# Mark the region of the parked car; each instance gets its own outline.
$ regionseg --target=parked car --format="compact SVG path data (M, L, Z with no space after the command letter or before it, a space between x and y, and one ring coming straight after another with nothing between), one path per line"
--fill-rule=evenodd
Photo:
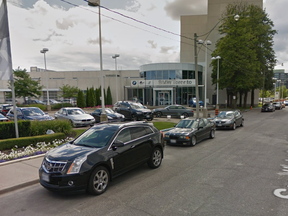
M31 100L30 103L31 104L40 104L44 105L45 103L43 101L36 99L35 100Z
M284 101L281 101L282 108L285 108L286 105L285 105Z
M196 98L191 98L189 101L189 107L196 107L197 102L196 104ZM199 100L199 106L204 106L204 105L203 101Z
M54 115L56 120L57 119L65 119L70 121L73 127L84 126L93 126L95 122L95 121L94 117L89 114L88 114L81 109L82 108L74 107L65 107L58 110Z
M288 100L285 100L284 102L285 106L288 106Z
M4 115L5 116L6 116L10 109L14 107L13 106L12 104L1 104L0 107L0 113Z
M279 102L273 102L273 104L276 110L281 110L282 108L282 103L278 101Z
M77 102L76 99L71 99L73 98L68 99L66 98L62 100L61 103L69 103L73 106L77 106Z
M9 119L2 114L0 114L0 122L6 122L11 121Z
M51 105L55 104L59 104L60 102L54 99L49 99L49 104ZM47 100L45 100L43 101L45 105L47 104Z
M36 107L17 107L16 109L17 115L17 119L22 120L36 120L40 121L47 120L54 120L54 117L53 117L47 114L49 113L44 113L40 108ZM14 120L14 112L13 108L9 110L6 117L10 120Z
M199 142L203 140L208 138L212 138L212 140L215 136L215 129L216 131L215 123L211 121L206 118L202 118L192 119L188 118L186 119L182 119L175 127L170 130L167 131L164 136L164 142L169 145L194 146Z
M213 120L216 125L217 130L218 129L222 129L227 128L234 130L239 126L243 127L244 125L244 118L242 114L239 110L235 110L233 111L221 111Z
M114 109L116 112L121 114L125 116L125 119L130 120L141 120L145 119L153 121L153 115L151 110L146 108L141 104L128 101L121 101L117 103L116 102Z
M108 122L123 121L125 120L125 116L121 114L116 112L109 108L105 108L105 112L107 116L108 120ZM102 112L102 108L99 108L95 110L90 114L95 118L95 122L98 123L100 122L100 117Z
M157 108L152 110L154 116L159 117L170 115L172 117L176 117L181 118L179 117L184 116L184 118L191 117L195 116L193 110L185 107L181 105L171 105L164 108Z
M275 110L275 105L274 107L273 103L267 103L263 104L263 105L261 109L261 112L274 112Z
M164 148L162 133L150 123L146 122L131 122L125 123L113 122L115 123L100 124L93 126L74 140L70 142L55 148L46 153L41 166L39 170L40 184L47 189L54 191L86 190L94 195L99 195L105 192L111 180L123 173L128 171L142 164L147 163L149 167L154 169L159 167L162 161Z

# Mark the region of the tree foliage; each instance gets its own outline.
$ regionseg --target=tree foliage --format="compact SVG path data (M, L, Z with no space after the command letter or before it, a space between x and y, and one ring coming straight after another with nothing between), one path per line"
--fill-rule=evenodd
M25 104L26 102L26 97L34 97L39 98L42 94L42 90L43 86L41 85L40 84L40 80L32 80L32 79L29 74L30 73L27 73L26 69L21 70L19 67L17 70L13 70L14 74L14 85L15 97L23 97ZM9 81L8 88L11 89L12 89L11 85L11 81Z
M84 91L79 90L78 89L77 100L77 106L81 108L87 107L86 106L85 96L83 92Z
M273 49L273 37L277 32L273 29L274 25L272 21L268 17L267 13L258 6L252 4L242 3L229 4L226 9L226 11L222 16L222 23L219 28L219 32L223 37L218 40L216 44L216 48L212 54L212 56L221 56L219 74L219 89L226 89L228 101L229 101L229 96L240 94L240 102L243 94L247 99L247 94L249 91L254 92L255 89L261 89L264 85L266 90L274 88L272 79L273 75L273 70L276 63L275 53ZM217 61L212 61L213 71L211 75L213 84L217 84ZM234 14L240 15L240 19L237 21L234 20ZM244 102L244 107L246 104L246 99Z
M60 89L62 92L62 97L65 98L75 98L77 96L79 89L78 87L74 87L67 84L63 85L63 87L60 87Z
M108 86L107 91L107 100L104 102L108 105L112 105L112 96L110 86Z

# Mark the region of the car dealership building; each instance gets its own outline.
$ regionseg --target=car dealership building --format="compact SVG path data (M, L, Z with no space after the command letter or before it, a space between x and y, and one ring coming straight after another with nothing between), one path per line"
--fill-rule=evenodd
M132 100L136 98L145 105L157 106L175 104L188 105L189 100L196 96L195 68L194 59L195 61L193 40L194 34L201 35L205 34L218 25L221 15L225 10L227 4L236 2L233 0L208 0L207 15L189 15L181 16L181 35L186 37L181 37L180 50L180 63L153 63L140 66L140 69L130 70L103 70L104 82L104 88L106 92L109 85L112 94L113 104L118 100ZM85 92L87 88L93 87L97 88L101 86L100 71L53 71L49 70L45 72L45 70L37 67L31 67L29 73L32 79L41 81L41 85L44 85L42 99L43 100L47 99L47 87L49 94L49 98L52 99L60 100L61 96L60 88L66 84L77 87ZM216 86L212 85L211 74L213 69L209 66L211 62L211 50L215 50L215 45L220 36L216 27L210 34L207 40L212 42L207 53L199 45L200 50L198 54L198 66L197 64L198 76L199 99L205 101L205 88L204 84L206 65L208 65L207 70L207 93L206 102L210 104L216 104ZM0 79L0 103L5 103L9 98L8 82ZM225 90L219 90L219 104L227 104L227 98ZM252 3L263 7L263 0L243 0L243 2ZM255 92L255 105L258 101L259 90ZM250 103L251 94L248 94L247 102ZM206 38L197 38L199 39L206 40ZM21 103L21 99L16 99ZM48 85L45 84L48 79Z

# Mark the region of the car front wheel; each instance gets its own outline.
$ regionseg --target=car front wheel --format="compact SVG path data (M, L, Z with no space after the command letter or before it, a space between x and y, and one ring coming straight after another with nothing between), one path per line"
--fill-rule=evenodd
M197 140L196 136L192 136L191 141L191 145L194 146L196 145L197 141Z
M232 128L232 130L235 130L236 129L236 125L234 121Z
M156 112L156 117L161 117L162 115L162 113L160 112Z
M210 137L211 139L215 138L215 130L211 130L210 133Z
M161 165L162 159L162 153L161 149L157 148L155 148L152 152L151 156L148 162L148 166L153 169L157 168Z
M99 195L105 192L108 186L109 182L110 179L108 170L104 167L102 166L98 166L92 173L89 182L88 189L89 193L93 194L94 195Z

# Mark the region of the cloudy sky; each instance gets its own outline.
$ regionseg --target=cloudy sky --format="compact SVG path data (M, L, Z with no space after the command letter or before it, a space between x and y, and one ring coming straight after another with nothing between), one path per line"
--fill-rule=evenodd
M40 51L43 47L50 49L46 54L47 69L54 70L100 70L99 57L98 7L89 7L86 0L8 0L8 12L12 57L13 69L19 68L29 71L31 66L36 66L44 69L44 56ZM138 70L140 65L157 62L179 62L180 42L180 15L207 14L207 1L201 0L102 0L101 5L105 7L101 9L103 70L115 70L115 61L111 56L117 53L121 56L117 60L118 69L125 70ZM275 38L275 51L280 65L276 68L288 70L288 48L286 20L288 4L288 0L264 0L264 7L274 22L278 34Z

